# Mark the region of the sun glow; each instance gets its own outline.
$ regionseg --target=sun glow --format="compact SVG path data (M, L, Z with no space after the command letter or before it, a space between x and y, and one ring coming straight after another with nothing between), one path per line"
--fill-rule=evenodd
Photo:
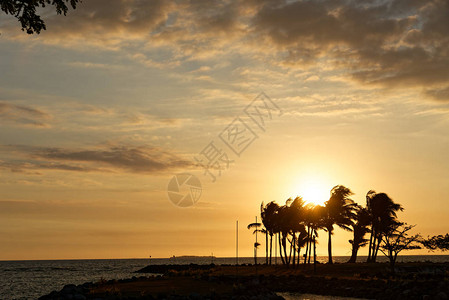
M300 194L306 202L311 203L317 205L324 205L324 201L325 203L329 198L329 192L328 187L317 182L311 182L302 189L299 190Z
M319 205L323 205L329 198L332 185L325 182L327 181L315 176L313 177L309 176L311 177L306 177L301 180L295 183L294 188L294 196L302 196L305 201L312 204Z

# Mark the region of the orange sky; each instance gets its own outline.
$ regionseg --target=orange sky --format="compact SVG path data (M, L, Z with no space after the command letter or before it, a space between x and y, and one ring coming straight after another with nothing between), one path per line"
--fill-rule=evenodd
M65 17L46 13L47 31L31 36L19 30L17 20L0 14L0 260L23 259L163 257L178 255L234 256L235 220L240 222L240 256L252 256L253 235L245 228L259 213L260 203L276 200L281 205L290 197L310 194L314 187L326 196L334 185L342 184L352 189L356 203L365 204L365 193L371 189L389 194L392 199L405 207L399 218L416 226L415 231L427 235L445 234L448 230L449 168L449 39L447 35L448 5L445 1L274 1L151 1L99 0L85 1ZM238 157L218 137L238 117L247 117L244 110L263 91L282 111L267 122L263 130L246 118L257 137ZM192 207L178 208L167 197L167 185L173 174L190 172L200 179L203 188L200 200ZM213 182L193 160L212 140L235 161ZM337 230L333 242L335 255L350 255L350 234ZM317 254L326 255L327 236L322 231ZM428 254L425 249L408 254Z

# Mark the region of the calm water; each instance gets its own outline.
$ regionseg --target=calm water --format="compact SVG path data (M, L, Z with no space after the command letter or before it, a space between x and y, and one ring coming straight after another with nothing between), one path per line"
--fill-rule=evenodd
M149 259L114 259L110 260L56 260L34 261L0 261L0 299L35 299L54 290L60 290L64 285L72 283L79 284L90 281L95 282L103 278L107 280L112 279L128 278L134 276L140 276L145 274L134 274L133 272L149 264ZM171 259L151 259L151 264L187 264L191 263L204 264L209 264L212 262L216 264L235 264L235 258L181 258ZM449 255L439 256L406 256L398 257L399 262L421 261L444 262L449 261ZM238 263L253 263L253 258L240 258ZM346 262L349 257L337 257L334 258L335 262ZM318 257L319 262L326 262L327 257ZM365 257L360 257L360 261L364 261ZM380 261L384 261L384 257L379 257ZM263 262L264 258L260 258L259 262Z

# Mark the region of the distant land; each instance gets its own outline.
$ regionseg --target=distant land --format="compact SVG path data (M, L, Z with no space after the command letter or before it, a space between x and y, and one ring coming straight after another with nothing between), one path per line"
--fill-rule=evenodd
M182 258L186 259L197 258L216 258L216 257L212 255L208 256L201 256L189 255L185 255L177 256L174 255L168 259Z

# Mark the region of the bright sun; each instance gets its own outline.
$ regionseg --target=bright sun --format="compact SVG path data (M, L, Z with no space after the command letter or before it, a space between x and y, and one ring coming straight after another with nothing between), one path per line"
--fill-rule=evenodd
M317 178L308 178L303 180L298 184L296 185L295 190L298 196L302 196L305 201L312 204L319 205L323 205L329 199L331 186L322 181Z
M326 188L317 184L313 184L315 185L310 185L306 187L300 191L301 195L306 202L318 205L324 205L324 201L325 202L328 200L329 196L329 191L327 191L327 186Z

